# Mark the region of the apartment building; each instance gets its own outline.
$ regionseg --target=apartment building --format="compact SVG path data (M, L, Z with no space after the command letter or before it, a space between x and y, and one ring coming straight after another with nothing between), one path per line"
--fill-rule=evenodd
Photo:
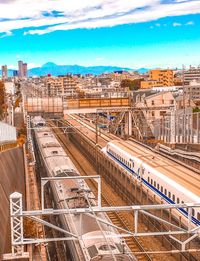
M184 70L183 75L184 83L185 85L189 85L190 82L194 80L199 81L200 79L200 66L196 67L192 67L192 65L188 70Z
M141 82L141 87L142 89L146 89L154 87L171 86L175 85L174 84L174 75L173 70L168 69L162 70L164 69L156 69L154 70L150 70L149 73L149 79Z
M77 83L73 78L72 76L65 76L63 77L46 77L44 80L44 85L46 89L48 96L62 96L66 97L73 96L73 95L76 91L77 87Z
M173 92L168 91L164 92L151 91L147 92L138 92L135 99L135 107L139 108L143 108L146 113L145 113L147 118L152 118L157 119L165 115L169 112L170 112L171 108L174 108L176 94Z
M190 84L185 86L183 90L184 92L184 98L189 101L190 104L192 100L194 103L197 102L199 103L200 101L200 79L199 81L195 80L192 81L190 81Z

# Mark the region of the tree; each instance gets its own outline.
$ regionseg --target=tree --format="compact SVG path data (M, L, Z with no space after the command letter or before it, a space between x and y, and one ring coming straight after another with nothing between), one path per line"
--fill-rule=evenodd
M5 102L5 87L3 82L1 80L0 82L0 120L4 119L3 118L4 113L6 109Z
M123 88L129 88L129 90L138 90L140 88L141 82L142 81L145 79L135 79L133 80L129 79L125 79L123 80L122 80L120 85L122 89Z

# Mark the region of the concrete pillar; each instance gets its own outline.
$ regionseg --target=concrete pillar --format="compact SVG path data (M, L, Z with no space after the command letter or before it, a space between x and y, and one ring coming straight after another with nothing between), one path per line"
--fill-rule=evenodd
M176 115L174 110L171 111L170 122L170 127L171 131L170 136L170 143L174 144L176 141Z
M125 135L130 136L132 136L132 116L130 111L128 111L125 116Z

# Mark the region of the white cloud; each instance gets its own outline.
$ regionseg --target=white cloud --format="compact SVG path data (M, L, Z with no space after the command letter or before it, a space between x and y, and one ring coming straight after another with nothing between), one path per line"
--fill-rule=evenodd
M187 25L191 26L194 25L194 22L192 21L190 21L186 23L185 25L189 26Z
M11 31L7 31L1 35L0 38L4 38L8 36L11 36L12 34L12 32Z
M175 27L178 27L183 25L180 23L173 22L175 23L171 24Z
M11 0L9 1L0 2L0 33L5 33L17 29L25 29L25 34L43 34L52 32L58 30L70 30L80 28L89 28L108 27L118 25L133 23L137 23L149 21L154 21L160 18L171 16L178 16L190 14L200 14L200 0L174 0L173 2L164 4L161 0L142 0L138 1L134 0L58 0ZM158 22L155 26L161 26ZM32 30L26 29L32 27Z
M9 66L8 64L8 69L12 69L16 70L17 68L17 66L12 64L10 64Z
M28 69L34 68L41 67L41 65L33 63L28 63Z

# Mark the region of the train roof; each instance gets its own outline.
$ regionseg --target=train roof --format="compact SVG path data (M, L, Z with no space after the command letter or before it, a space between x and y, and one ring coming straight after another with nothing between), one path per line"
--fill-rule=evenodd
M200 197L200 176L196 173L177 163L176 162L169 159L154 152L149 149L145 148L138 144L131 141L123 141L115 140L108 143L109 144L113 144L124 151L133 156L137 158L148 165L152 168L161 173L165 176L173 181L174 181L182 186L199 197Z
M32 122L33 126L41 126L41 127L45 125L46 125L46 123L45 119L40 116L35 116L34 118L33 116Z

